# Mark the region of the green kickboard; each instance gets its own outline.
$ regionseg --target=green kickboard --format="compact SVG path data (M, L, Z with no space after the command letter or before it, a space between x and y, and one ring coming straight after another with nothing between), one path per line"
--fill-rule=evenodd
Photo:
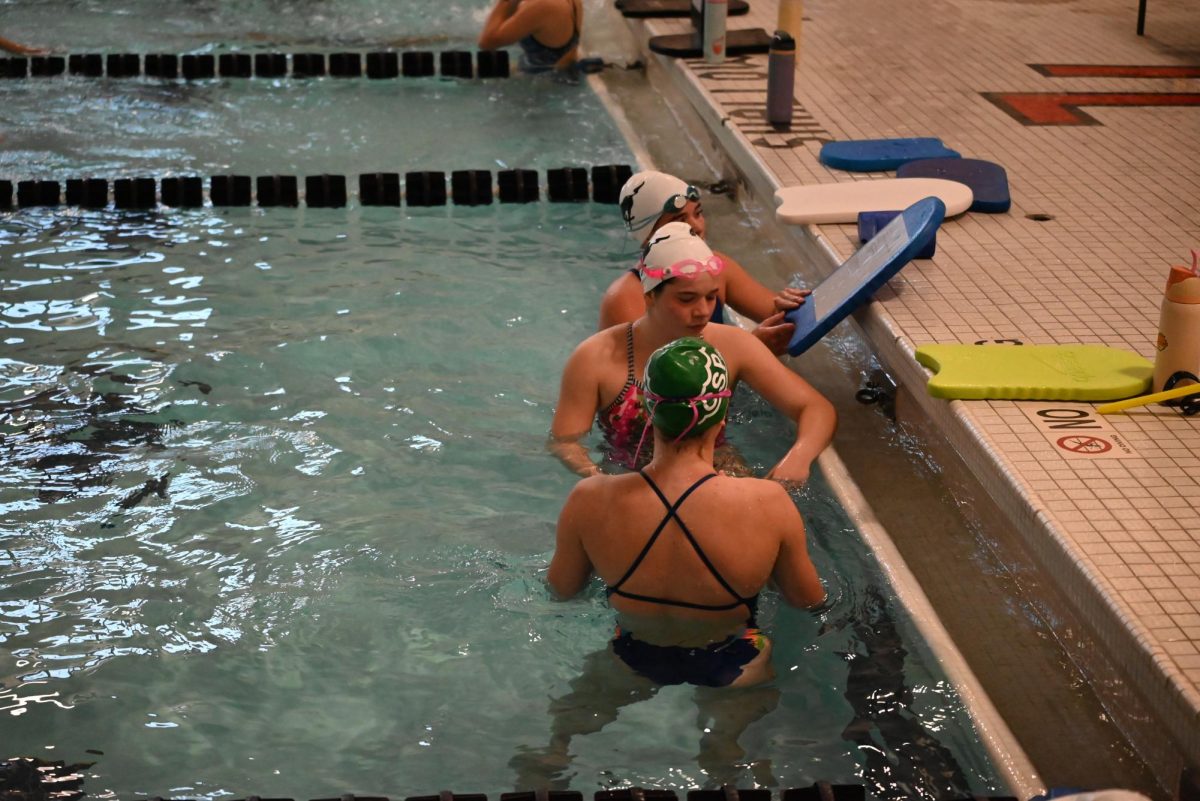
M1064 345L936 344L921 346L915 351L918 362L936 373L928 382L928 393L934 397L952 399L983 399L1109 401L1140 395L1149 392L1154 364L1135 353L1099 345Z

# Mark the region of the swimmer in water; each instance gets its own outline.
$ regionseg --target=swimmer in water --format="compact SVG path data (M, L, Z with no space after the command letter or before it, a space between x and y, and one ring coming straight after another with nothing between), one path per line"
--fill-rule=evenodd
M566 765L572 736L596 731L617 717L619 707L652 696L660 685L689 684L704 688L744 688L772 680L771 642L756 626L759 592L772 581L788 605L811 608L823 602L826 593L808 553L804 524L792 498L777 482L716 474L713 464L714 447L726 420L732 376L718 350L700 338L682 338L657 349L645 363L642 403L652 423L655 457L638 473L587 478L575 485L561 511L547 581L558 599L579 595L594 574L602 580L619 625L606 650L592 656L569 694L552 702L552 735L548 748L522 753L514 761L528 787L551 781ZM709 774L738 761L737 738L749 723L773 707L776 688L760 688L768 692L750 704L748 695L723 691L699 696L706 728L702 741L701 764Z
M487 50L517 45L523 50L519 62L520 69L528 74L567 70L578 60L578 47L582 30L583 14L582 0L497 0L488 17L479 38L478 47Z
M675 176L656 171L643 171L632 176L620 190L619 205L626 229L642 239L642 245L663 225L669 222L685 222L703 239L706 235L706 225L699 191ZM718 278L719 293L712 322L723 323L726 303L760 324L753 333L778 356L785 353L795 326L784 321L783 313L801 305L810 291L786 287L776 294L755 280L736 260L724 253L717 252L726 266ZM643 314L645 307L636 268L624 272L611 283L600 302L599 329L634 320Z
M596 419L617 462L632 468L648 457L646 437L648 418L643 407L644 388L639 379L652 352L680 337L702 337L720 351L727 365L731 389L743 379L796 426L795 440L767 477L802 483L808 479L812 462L830 442L836 426L836 413L831 403L799 375L780 362L757 337L735 326L711 324L711 317L720 295L720 278L726 265L685 222L671 222L661 227L650 239L637 270L645 311L637 319L602 330L583 341L569 357L563 371L559 396L551 426L550 449L571 469L584 476L600 472L581 441Z

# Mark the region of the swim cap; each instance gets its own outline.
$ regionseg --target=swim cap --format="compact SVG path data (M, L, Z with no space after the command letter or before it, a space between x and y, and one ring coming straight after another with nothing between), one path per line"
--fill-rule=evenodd
M689 200L699 200L699 191L677 177L657 171L643 171L633 175L623 186L619 195L619 205L626 228L633 233L653 224L663 213L681 211Z
M725 420L731 393L726 363L718 350L706 341L692 336L673 341L655 351L650 357L645 367L643 405L655 428L676 442L688 435L700 433Z
M724 265L721 259L715 256L704 240L695 234L687 223L679 221L665 224L650 237L638 266L638 274L644 294L649 292L662 283L673 278L694 278L702 272L709 272L715 275L721 272Z

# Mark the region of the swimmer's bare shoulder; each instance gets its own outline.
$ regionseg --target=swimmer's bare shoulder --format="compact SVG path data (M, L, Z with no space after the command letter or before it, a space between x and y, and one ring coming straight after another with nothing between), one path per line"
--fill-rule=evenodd
M762 343L749 332L734 325L709 324L704 331L704 338L718 348L727 359L733 354L743 354L749 349L755 352Z
M703 336L720 351L727 363L733 382L745 380L755 367L759 367L767 362L777 362L773 354L751 333L733 325L710 324L705 328Z
M737 506L748 511L747 522L760 522L766 524L799 521L799 514L792 499L782 485L777 481L749 476L732 476L724 475L721 482L723 491L738 500Z
M586 348L591 356L599 356L604 355L612 358L618 351L624 359L626 331L629 323L621 322L600 330L588 337L577 347L577 351Z
M574 373L573 379L587 379L589 383L601 384L601 377L605 375L607 366L617 361L624 362L626 348L625 341L627 324L618 324L597 332L584 339L574 350L568 360L567 369Z
M590 429L593 417L601 407L601 401L612 388L607 386L611 382L609 365L617 358L618 350L624 360L624 325L619 325L593 334L581 342L569 356L563 370L558 401L551 427L551 437L560 440L572 439L587 433Z
M623 516L613 514L613 510L623 508L623 502L642 484L642 480L636 473L618 475L595 475L581 479L572 489L563 508L572 510L570 520L577 523L578 536L581 542L593 548L602 548L612 539L614 534L626 525Z
M825 600L825 590L809 555L804 523L796 504L783 485L773 480L749 478L737 480L745 483L746 489L754 494L761 516L754 521L762 534L778 538L778 550L772 574L772 581L787 603L793 606L811 608L819 605Z
M615 325L636 320L644 314L646 310L644 295L641 291L640 281L628 271L623 271L607 288L601 300L598 327L601 331Z

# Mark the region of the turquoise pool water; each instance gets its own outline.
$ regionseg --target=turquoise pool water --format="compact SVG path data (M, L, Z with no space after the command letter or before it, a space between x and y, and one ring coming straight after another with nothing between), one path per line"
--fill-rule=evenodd
M573 480L543 449L559 367L571 344L590 329L597 292L624 260L622 236L606 232L607 208L538 206L403 215L381 210L200 212L146 217L21 213L0 224L5 335L0 633L3 637L0 747L79 760L103 750L88 786L135 794L326 796L333 793L508 788L514 749L546 738L548 697L559 694L610 633L611 617L598 592L568 605L551 602L541 582L557 508ZM982 788L994 781L956 702L882 594L879 573L819 480L801 501L836 601L819 617L767 603L764 617L777 639L782 699L742 740L748 755L728 769L743 780L795 786L820 778L852 780L872 755L844 731L850 725L888 754L899 723L946 743L965 786ZM688 691L672 687L650 702L630 708L604 733L578 740L572 784L583 789L625 783L691 788L707 781L696 765L695 705ZM783 424L747 395L739 399L738 441L759 466L773 461ZM860 666L878 674L869 696L846 698L848 678ZM166 475L165 497L138 491ZM579 247L544 258L566 239Z
M512 756L546 741L550 706L611 634L612 617L596 587L578 602L554 603L542 584L558 508L573 480L543 449L561 365L572 345L593 329L598 292L632 257L608 207L544 204L476 209L206 210L141 214L41 210L0 215L0 731L0 753L95 762L84 785L92 795L317 798L347 793L403 796L439 790L498 792L515 784ZM259 174L629 162L631 155L587 87L511 82L213 84L184 90L142 82L0 83L4 178L233 170ZM816 781L866 781L875 797L947 798L1001 789L959 702L888 592L878 568L818 475L799 499L832 600L818 616L765 602L763 620L776 639L779 696L735 695L734 706L766 705L722 765L706 774L696 760L703 726L692 691L676 687L626 709L604 732L577 739L562 781L579 790L635 785L684 789L723 781L791 788ZM252 32L288 10L370 18L384 7L346 2L251 5L244 21L229 4L203 4L171 29L202 34L213 18ZM732 437L754 465L774 462L788 426L750 394L740 393ZM97 3L62 3L64 31L99 28L116 37L138 14L108 17ZM105 111L132 109L143 127L101 120ZM49 123L63 129L58 141L38 138ZM7 3L17 20L36 4ZM714 198L709 211L737 209Z

